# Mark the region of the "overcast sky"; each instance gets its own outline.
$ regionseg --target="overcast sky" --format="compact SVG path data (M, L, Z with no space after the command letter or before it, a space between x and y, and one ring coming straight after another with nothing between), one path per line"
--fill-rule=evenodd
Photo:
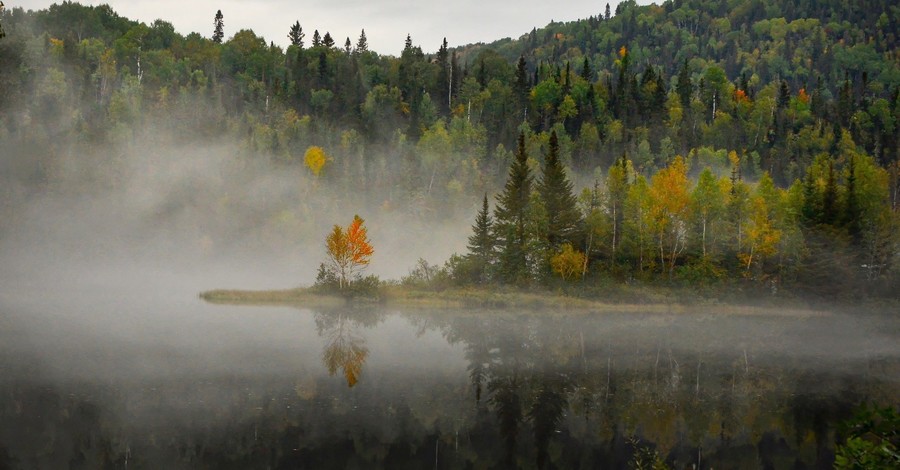
M316 28L322 35L328 31L341 47L348 36L355 45L361 30L365 29L371 50L384 54L398 55L403 46L407 33L426 52L436 52L444 36L452 47L477 42L488 42L506 37L516 38L536 27L542 27L551 21L569 21L602 13L607 2L603 0L571 0L561 3L545 0L519 0L514 2L497 0L458 0L438 2L399 0L101 0L80 0L82 4L110 4L119 15L149 23L160 18L172 23L180 33L185 34L196 31L207 37L211 36L213 19L217 8L223 11L226 39L241 29L249 29L282 46L286 46L289 27L298 19L306 35L307 46ZM62 0L4 0L7 8L43 9ZM610 4L614 13L618 0L611 0Z

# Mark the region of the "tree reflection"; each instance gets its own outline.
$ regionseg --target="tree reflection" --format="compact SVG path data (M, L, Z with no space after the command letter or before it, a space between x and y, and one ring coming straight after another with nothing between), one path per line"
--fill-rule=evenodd
M363 367L369 354L365 337L361 334L361 330L375 325L382 320L382 315L372 311L357 311L315 312L315 320L319 336L325 338L326 342L322 355L322 360L330 375L334 376L340 369L350 388L357 384L361 376Z

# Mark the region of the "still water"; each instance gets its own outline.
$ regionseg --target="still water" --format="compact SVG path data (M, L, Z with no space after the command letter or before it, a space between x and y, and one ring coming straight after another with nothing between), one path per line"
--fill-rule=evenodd
M821 313L786 317L781 314L732 315L725 313L668 314L620 313L586 315L563 311L521 312L448 310L400 310L382 307L316 310L281 307L210 306L195 298L200 286L156 271L145 277L166 282L136 282L113 272L105 274L61 273L54 289L20 280L0 295L0 468L627 468L635 456L655 454L675 468L829 468L839 425L861 402L896 404L900 391L900 327L895 315Z

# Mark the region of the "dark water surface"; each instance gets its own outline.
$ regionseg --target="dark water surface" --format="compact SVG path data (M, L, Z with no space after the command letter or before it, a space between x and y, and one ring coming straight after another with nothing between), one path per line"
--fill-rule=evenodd
M674 468L830 468L838 424L866 401L895 405L900 394L900 327L895 317L881 312L854 316L835 313L798 317L763 315L693 314L673 315L626 313L587 316L563 312L433 311L356 308L337 310L212 306L195 297L200 288L218 287L214 276L197 283L158 269L138 276L102 271L58 273L54 283L29 284L27 271L11 277L0 295L0 468L626 468L636 455L656 453Z

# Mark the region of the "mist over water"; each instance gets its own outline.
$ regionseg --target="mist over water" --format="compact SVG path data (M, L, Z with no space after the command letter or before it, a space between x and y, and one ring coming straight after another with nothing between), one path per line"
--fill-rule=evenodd
M221 287L264 289L310 285L324 256L323 238L332 224L346 224L355 212L366 219L376 252L370 271L384 278L400 278L421 257L435 264L464 249L471 222L463 215L440 220L391 206L387 194L363 193L353 199L295 169L237 163L228 144L184 146L158 145L151 158L139 148L86 157L36 191L6 186L0 230L0 436L0 467L277 468L335 468L404 465L455 468L471 465L536 467L551 461L556 467L623 467L641 442L655 446L671 461L688 465L701 447L714 462L765 460L774 453L815 466L832 459L835 428L862 401L891 402L900 390L900 326L894 314L822 311L799 316L766 315L700 314L675 315L628 313L589 316L564 312L401 311L380 307L317 311L293 308L216 306L201 302L198 292ZM814 444L794 438L809 431L817 436ZM98 179L107 183L84 190L83 182ZM112 158L109 168L85 164Z

